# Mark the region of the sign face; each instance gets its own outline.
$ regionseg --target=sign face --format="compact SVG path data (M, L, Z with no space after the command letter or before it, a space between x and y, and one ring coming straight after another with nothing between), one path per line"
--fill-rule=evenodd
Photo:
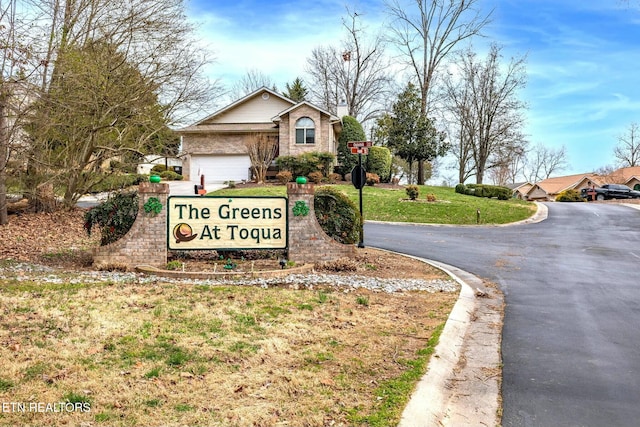
M287 247L288 214L287 199L283 197L212 197L181 196L168 198L167 208L168 212L168 250L228 250L251 249L283 249Z
M347 143L347 146L350 148L356 148L371 147L373 146L373 142L371 141L351 141Z
M368 154L368 148L364 147L361 148L357 147L352 147L351 149L351 153L354 154Z

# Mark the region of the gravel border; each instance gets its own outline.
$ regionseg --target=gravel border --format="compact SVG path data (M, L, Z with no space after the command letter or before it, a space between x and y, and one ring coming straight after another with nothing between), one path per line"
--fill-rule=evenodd
M27 281L36 281L52 284L106 283L125 284L169 283L203 285L231 285L254 286L265 288L283 286L297 289L301 288L312 289L316 286L332 286L348 291L359 289L367 289L372 291L389 293L406 291L447 292L457 292L461 287L454 279L436 279L432 280L412 279L387 279L355 275L321 274L317 273L303 274L292 274L282 277L235 279L202 279L158 277L154 275L130 272L85 271L79 272L69 272L41 265L19 262L0 265L0 273L6 280Z

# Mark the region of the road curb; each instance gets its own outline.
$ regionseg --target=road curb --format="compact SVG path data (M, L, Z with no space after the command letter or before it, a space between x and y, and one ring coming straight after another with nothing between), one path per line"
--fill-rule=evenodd
M500 386L502 377L500 348L504 301L502 293L498 289L485 285L480 278L450 265L414 257L444 271L456 280L461 286L460 295L446 323L437 346L429 362L428 370L418 384L409 402L403 412L399 427L417 427L448 426L459 427L496 426L500 424L501 405Z

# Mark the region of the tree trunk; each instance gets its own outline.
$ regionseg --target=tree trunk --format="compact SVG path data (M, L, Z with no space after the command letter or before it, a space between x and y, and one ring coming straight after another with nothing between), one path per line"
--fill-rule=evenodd
M4 225L8 223L7 203L6 192L6 171L8 152L9 137L6 110L7 112L6 103L7 97L6 97L2 88L0 87L0 113L0 225Z
M424 160L419 160L418 163L418 169L417 184L419 185L423 185L425 184L424 171Z

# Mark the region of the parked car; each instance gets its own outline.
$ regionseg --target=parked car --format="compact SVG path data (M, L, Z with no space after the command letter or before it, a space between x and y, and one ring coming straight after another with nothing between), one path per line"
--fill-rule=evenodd
M633 199L637 198L640 199L640 191L633 190L626 185L618 184L605 184L598 188L586 188L581 190L581 196L589 201L597 200L599 201L613 199Z

